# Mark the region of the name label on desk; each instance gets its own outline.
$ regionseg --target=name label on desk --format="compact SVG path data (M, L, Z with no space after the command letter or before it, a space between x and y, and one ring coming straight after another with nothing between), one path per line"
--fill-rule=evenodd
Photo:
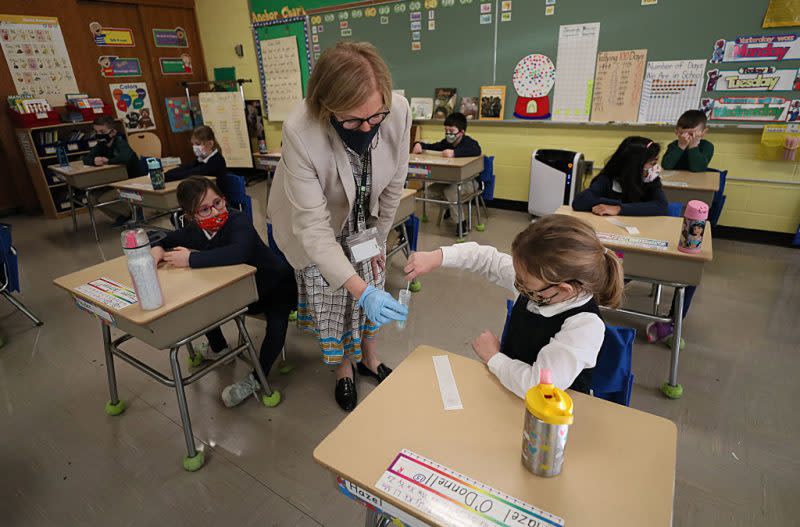
M408 170L408 174L412 174L426 177L430 177L431 172L429 167L425 166L421 166L409 165Z
M87 312L96 316L107 323L112 326L116 326L115 320L111 314L88 302L76 296L73 296L77 306L82 310Z
M675 181L670 181L666 180L668 181L662 181L662 185L665 187L688 187L689 183L687 182Z
M120 198L130 201L138 202L142 202L143 200L142 194L134 191L124 190L119 190L119 194Z
M538 527L564 527L563 519L508 495L408 450L403 449L375 485L379 490L435 519L445 525L475 527L515 526Z
M139 302L134 290L107 278L100 278L91 282L76 287L75 290L102 304L115 310L119 310Z
M668 250L668 241L616 234L596 232L598 239L604 244L608 243L618 245L664 251Z

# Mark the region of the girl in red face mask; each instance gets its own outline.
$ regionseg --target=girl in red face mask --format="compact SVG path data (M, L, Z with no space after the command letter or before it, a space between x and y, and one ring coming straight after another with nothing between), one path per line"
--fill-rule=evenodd
M251 312L265 313L267 320L267 333L260 352L260 362L265 375L269 374L272 364L281 352L284 344L290 311L295 308L297 296L294 272L284 257L264 244L247 215L236 210L227 210L225 198L211 178L193 176L182 181L177 188L178 201L188 222L186 227L169 233L153 247L152 254L157 264L162 262L177 267L197 268L244 264L256 267L256 284L260 299L250 307ZM225 388L221 394L225 406L235 406L259 390L260 386L254 374L250 373L244 379ZM208 345L194 344L195 351L203 358L215 358L227 351L228 346L222 331L218 328L206 334Z

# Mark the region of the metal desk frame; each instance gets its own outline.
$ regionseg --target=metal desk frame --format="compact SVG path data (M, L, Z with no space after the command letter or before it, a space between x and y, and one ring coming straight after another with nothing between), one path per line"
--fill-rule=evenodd
M467 219L470 230L472 226L472 201L483 192L478 184L476 191L465 194L462 193L462 185L469 181L477 180L481 172L479 171L470 177L458 182L427 177L422 177L412 173L408 173L407 180L422 181L423 187L423 197L414 196L416 201L422 202L423 206L423 222L427 217L427 212L426 203L432 203L442 205L454 205L457 209L457 214L458 240L464 240L464 233L462 229L464 218L462 208L464 204L468 204L468 217ZM427 186L428 183L457 184L457 197L456 201L441 200L428 197ZM476 207L478 218L478 223L480 223L480 208Z

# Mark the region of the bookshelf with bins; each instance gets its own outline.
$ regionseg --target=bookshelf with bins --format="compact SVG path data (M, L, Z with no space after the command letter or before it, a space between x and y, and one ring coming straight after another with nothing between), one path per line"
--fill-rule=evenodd
M59 164L58 147L63 146L67 159L71 162L80 160L95 143L91 120L27 128L16 128L15 132L42 210L48 218L58 219L69 216L71 212L66 184L47 167ZM117 121L117 131L126 137L126 132L121 122ZM79 207L77 212L83 212L86 207Z

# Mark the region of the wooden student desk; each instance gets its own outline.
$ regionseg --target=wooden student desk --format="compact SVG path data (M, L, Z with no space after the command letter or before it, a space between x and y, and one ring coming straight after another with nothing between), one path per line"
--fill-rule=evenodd
M314 459L340 478L340 486L351 495L357 495L373 509L367 515L367 525L373 525L376 515L389 509L399 510L406 525L464 525L468 523L443 523L375 487L378 480L401 449L407 449L563 519L566 527L635 526L671 526L676 462L676 425L666 419L571 391L575 407L575 421L570 428L562 474L550 479L531 474L520 461L525 403L503 387L481 362L423 345L406 358L314 451ZM431 356L448 354L464 409L444 411ZM549 527L549 524L524 522L501 524ZM354 444L363 446L354 456Z
M167 214L172 215L177 225L177 216L180 209L176 192L181 181L174 181L166 182L164 190L154 190L149 175L138 177L114 183L110 186L117 189L120 195L120 199L128 202L133 207L152 209L159 212L155 216L148 219L148 221Z
M281 159L282 155L280 150L269 152L265 154L258 153L254 153L253 157L256 168L262 168L267 174L266 197L265 203L269 203L269 195L271 188L272 180L274 179L275 171Z
M685 204L692 200L697 200L702 201L710 206L713 200L714 193L719 189L720 179L720 173L711 171L705 172L693 172L681 170L664 170L661 174L661 182L668 201L673 202L679 202Z
M682 334L682 313L685 287L699 285L705 264L713 259L713 250L711 226L707 221L700 253L694 254L683 253L677 250L683 219L679 217L653 216L640 217L630 216L598 216L588 212L577 212L568 206L562 206L555 212L580 218L590 224L597 233L629 236L625 229L609 222L607 218L613 218L631 226L637 227L640 232L636 237L668 241L667 250L659 250L611 241L603 241L604 246L624 254L622 262L626 278L674 287L676 291L673 302L674 318L659 316L657 312L660 299L658 295L654 295L653 314L620 308L617 311L655 321L674 323L674 343L672 352L669 381L662 386L662 390L669 398L680 398L683 389L677 382L677 372L680 349L679 345Z
M414 189L404 189L395 216L395 222L392 229L399 230L399 234L403 237L399 244L395 245L392 249L387 252L387 259L398 251L402 250L406 257L410 256L411 244L411 240L406 225L406 221L414 214L415 208L415 194L418 192ZM394 240L390 232L390 241ZM394 243L390 243L387 245L394 245Z
M125 403L118 398L114 361L114 357L118 357L166 386L175 388L187 446L187 455L184 459L184 468L191 471L199 469L204 461L203 452L196 450L183 386L193 383L227 360L246 352L253 363L260 382L268 395L261 397L265 405L274 407L280 400L280 394L270 390L259 365L258 356L244 325L244 317L248 306L258 298L255 282L255 267L240 265L199 269L181 269L163 265L157 271L165 304L155 310L143 311L137 303L117 307L110 305L108 297L99 299L76 289L87 284L103 279L108 279L133 291L125 255L55 279L54 284L67 292L80 308L98 318L100 322L106 360L110 397L105 411L111 415L118 415L124 411ZM191 356L195 355L191 345L193 340L231 320L235 320L240 334L240 345L232 348L219 359L209 362L187 377L183 377L177 355L180 348L186 346ZM156 349L169 349L172 376L162 373L146 363L122 350L119 346L131 338L135 338ZM111 326L123 333L112 341Z
M123 165L108 165L98 166L84 165L82 161L72 161L67 168L59 165L52 165L47 167L64 180L68 190L68 199L70 203L74 231L77 231L76 206L84 205L82 201L78 200L75 195L75 190L80 190L84 192L86 197L86 207L96 240L99 241L94 215L94 209L102 207L120 201L116 200L94 204L89 196L92 192L104 189L111 183L127 179L127 168Z
M461 228L461 223L465 219L472 225L472 200L481 194L480 186L475 192L461 193L463 184L478 177L483 170L483 156L471 157L443 157L439 154L410 154L408 161L408 179L422 181L422 196L417 196L417 201L422 201L422 221L427 221L428 217L427 204L432 203L439 205L454 205L458 211L458 218L452 218L458 221L458 237L460 241L465 236ZM455 183L458 187L458 191L456 201L449 201L442 199L428 198L428 183L441 183L450 184ZM469 204L469 217L464 218L461 205ZM480 208L476 207L478 214L478 222L480 225Z

